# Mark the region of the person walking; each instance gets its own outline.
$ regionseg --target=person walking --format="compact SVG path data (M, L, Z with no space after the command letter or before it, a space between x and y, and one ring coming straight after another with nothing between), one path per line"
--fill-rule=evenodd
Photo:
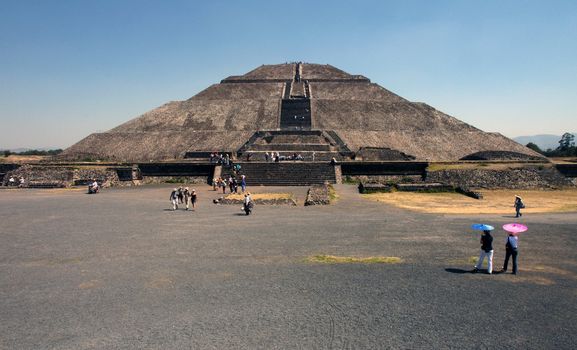
M516 211L516 215L515 217L517 218L523 215L522 214L520 211L520 210L524 208L525 208L525 204L523 202L521 197L517 195L515 195L515 198L514 207Z
M189 210L190 196L190 192L188 187L185 187L183 192L184 200L184 201L186 205L186 210Z
M183 204L184 201L183 188L181 185L178 189L178 194L177 192L178 199L180 204Z
M195 189L192 189L191 196L191 202L192 210L196 209L195 208L195 204L197 201L197 195Z
M517 260L518 254L518 236L513 234L514 233L509 233L506 242L506 253L504 263L501 272L506 272L508 268L508 263L511 256L512 258L512 262L513 266L512 270L512 274L516 275L518 270Z
M226 192L227 183L225 179L222 179L222 184L221 182L222 189L222 193L225 194Z
M169 199L171 202L173 206L173 211L177 210L178 208L178 189L176 188L174 188L170 195Z
M233 175L229 176L228 180L228 184L230 192L231 193L235 192L234 191L234 180L232 176Z
M243 209L246 213L246 215L250 215L250 212L251 214L253 208L253 204L251 196L249 192L248 192L244 194Z
M245 175L241 175L241 187L242 193L244 193L246 189L246 179Z
M492 275L493 263L493 248L492 246L493 238L491 235L490 230L484 230L480 240L481 245L481 249L479 258L477 263L473 270L474 273L479 271L481 268L485 257L487 257L488 262L488 266L487 273Z

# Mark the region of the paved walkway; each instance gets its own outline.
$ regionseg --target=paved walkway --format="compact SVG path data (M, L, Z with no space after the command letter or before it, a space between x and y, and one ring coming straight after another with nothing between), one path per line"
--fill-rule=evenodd
M369 349L388 348L435 349L450 348L540 348L573 349L577 341L577 214L559 214L522 217L531 229L520 239L520 275L468 274L479 247L478 236L468 228L471 222L484 221L498 226L511 219L499 216L466 217L414 213L362 199L353 186L336 186L340 199L335 205L318 207L256 206L253 216L244 216L238 206L215 205L210 202L219 195L206 186L196 186L201 201L195 212L169 210L169 186L106 190L95 196L78 191L42 190L0 191L0 349ZM318 254L346 256L399 256L403 262L393 265L324 265L304 262L307 257ZM504 253L504 233L495 233L495 266L500 267ZM302 194L307 189L289 188Z

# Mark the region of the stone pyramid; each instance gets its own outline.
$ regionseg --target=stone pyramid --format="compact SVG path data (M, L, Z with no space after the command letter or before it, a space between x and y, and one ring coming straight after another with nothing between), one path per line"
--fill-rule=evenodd
M465 159L490 159L517 160L542 159L540 155L500 134L485 132L435 109L427 104L409 101L359 75L351 75L330 65L299 63L289 63L274 65L263 65L241 76L231 76L209 87L187 100L170 102L103 133L94 133L64 151L61 156L65 159L94 159L130 162L176 160L212 152L229 152L234 155L250 152L263 152L269 148L274 149L271 138L283 139L276 146L276 150L311 152L317 149L340 153L342 160L409 160L454 161ZM327 142L327 149L321 147L323 142Z

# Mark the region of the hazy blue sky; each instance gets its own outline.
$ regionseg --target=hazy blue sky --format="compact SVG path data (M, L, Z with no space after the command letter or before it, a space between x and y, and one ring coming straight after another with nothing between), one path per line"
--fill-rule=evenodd
M169 101L186 99L229 75L243 74L259 65L295 61L331 64L353 74L360 74L410 100L423 102L486 131L496 131L510 137L543 133L560 133L576 130L577 110L577 1L482 0L362 1L162 1L0 0L0 148L33 147L67 147L93 132L107 130Z

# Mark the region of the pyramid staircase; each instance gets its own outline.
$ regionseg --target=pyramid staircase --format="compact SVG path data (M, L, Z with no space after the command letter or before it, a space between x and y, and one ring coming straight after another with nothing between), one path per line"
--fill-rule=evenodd
M283 99L281 107L280 126L281 130L311 130L311 110L310 99Z
M280 122L280 130L310 130L312 123L311 112L310 89L308 82L301 80L302 66L299 62L295 66L295 74L293 80L286 82L284 95L281 103Z
M237 175L245 175L248 186L262 185L269 186L304 186L316 184L332 183L336 183L335 167L327 162L322 163L318 162L281 162L277 163L255 162L240 162L241 168ZM222 176L228 178L232 173L231 169L223 169Z
M330 131L311 130L312 123L311 104L311 91L308 81L301 80L302 66L299 62L294 65L294 76L292 80L286 82L281 103L279 130L261 131L256 132L237 152L238 158L247 162L235 163L241 165L240 174L246 175L248 185L305 185L329 183L336 183L335 166L330 164L331 159L342 160L353 155L351 151L335 132ZM278 154L281 158L281 162L272 162L271 157L266 157L266 152ZM230 169L222 171L222 175L227 177L231 174ZM299 155L303 159L295 161L293 155ZM291 156L293 159L287 160Z
M265 153L278 152L281 158L287 158L296 154L302 156L304 161L314 161L327 162L334 158L337 160L343 160L351 157L353 154L343 141L339 138L337 134L331 131L311 130L273 130L269 131L258 131L237 151L238 159L246 159L249 154L252 161L266 161Z

